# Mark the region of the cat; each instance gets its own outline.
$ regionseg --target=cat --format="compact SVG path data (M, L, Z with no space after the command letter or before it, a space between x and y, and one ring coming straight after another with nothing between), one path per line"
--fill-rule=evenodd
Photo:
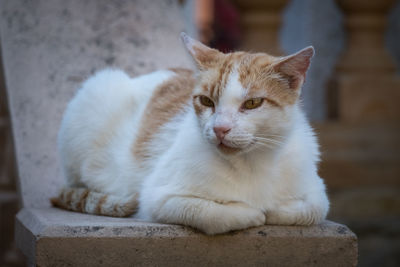
M142 220L164 223L188 225L210 235L267 224L288 225L310 225L320 223L327 215L329 204L324 183L317 173L319 154L316 138L301 108L298 97L315 50L310 46L290 56L276 57L263 53L234 52L225 54L209 47L182 33L181 38L197 67L196 73L186 69L173 69L158 71L132 79L121 70L107 69L97 73L86 81L67 107L61 126L58 139L61 162L67 182L59 196L51 200L54 206L87 213L112 216L130 216Z

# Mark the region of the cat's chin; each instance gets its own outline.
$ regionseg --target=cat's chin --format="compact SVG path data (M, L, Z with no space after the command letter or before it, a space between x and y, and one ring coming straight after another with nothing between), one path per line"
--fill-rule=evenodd
M218 150L224 154L234 154L238 153L243 149L236 147L232 147L227 145L222 142L217 145Z

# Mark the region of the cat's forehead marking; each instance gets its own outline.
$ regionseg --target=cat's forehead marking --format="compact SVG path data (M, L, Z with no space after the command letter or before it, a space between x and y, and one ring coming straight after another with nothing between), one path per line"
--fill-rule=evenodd
M232 102L232 99L240 100L246 95L247 91L240 82L239 79L238 65L237 64L232 67L232 69L227 78L227 82L223 94L220 98L220 103L225 104Z
M218 73L216 81L215 81L213 86L211 86L211 89L210 94L213 98L217 99L221 96L222 92L222 91L226 86L227 80L231 72L234 62L234 54L227 54L218 69Z
M249 91L254 89L253 83L254 85L260 77L259 77L258 73L260 72L260 62L263 56L260 54L248 54L240 52L236 53L229 54L227 62L229 62L229 67L219 70L223 73L218 97L220 97L222 89L224 90L223 95L229 98L233 98L240 99L246 96ZM271 62L262 62L263 65L269 64Z
M203 90L208 91L210 96L214 99L218 100L221 96L227 85L229 77L232 73L234 66L236 66L242 57L243 57L244 53L240 52L235 52L237 53L226 54L222 59L217 67L213 70L215 75L211 81L208 85L203 85Z

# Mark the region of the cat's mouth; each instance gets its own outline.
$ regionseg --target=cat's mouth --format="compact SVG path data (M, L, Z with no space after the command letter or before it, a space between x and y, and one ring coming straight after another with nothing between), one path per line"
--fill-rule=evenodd
M237 147L232 147L228 145L223 143L224 142L220 142L217 146L220 151L226 154L232 154L240 151L241 149Z

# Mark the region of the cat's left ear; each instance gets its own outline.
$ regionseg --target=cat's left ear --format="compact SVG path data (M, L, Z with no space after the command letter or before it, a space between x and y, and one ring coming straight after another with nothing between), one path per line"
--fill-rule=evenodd
M306 73L310 65L311 59L315 53L313 47L309 46L294 54L283 58L273 65L273 69L281 74L284 78L288 79L289 85L290 88L296 90L300 89L305 80Z
M224 54L215 49L210 48L198 41L188 36L186 33L182 32L181 34L181 38L187 50L194 60L197 66L200 70L204 70L212 67L216 65L223 55Z

